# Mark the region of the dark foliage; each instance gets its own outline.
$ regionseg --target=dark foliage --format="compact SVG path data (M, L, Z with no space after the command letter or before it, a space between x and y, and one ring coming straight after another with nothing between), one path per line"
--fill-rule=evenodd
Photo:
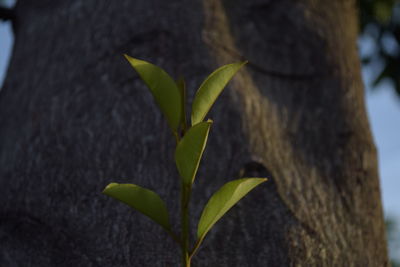
M362 55L363 64L367 65L372 64L384 64L380 72L378 72L373 82L374 87L386 78L393 82L393 88L400 98L400 1L396 0L360 0L360 23L362 36L370 39L373 41L374 47L372 51L365 55Z

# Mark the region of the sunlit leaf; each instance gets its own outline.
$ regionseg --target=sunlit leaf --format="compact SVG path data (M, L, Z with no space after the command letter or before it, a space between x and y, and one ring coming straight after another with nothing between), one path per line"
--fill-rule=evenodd
M197 232L198 242L202 240L208 232L219 219L241 199L247 194L254 188L258 185L268 180L264 178L244 178L229 182L220 188L210 199L206 205L203 211L200 219L198 224L198 228Z
M159 224L168 231L171 229L169 221L168 211L164 202L156 193L152 191L133 184L125 184L111 183L104 189L103 193L124 203L136 210L147 216Z
M192 112L191 117L192 125L195 125L200 122L203 121L208 112L226 85L232 78L237 71L248 62L239 62L241 63L236 63L225 65L219 68L209 75L206 80L202 83L197 92L194 100L192 106Z
M165 116L167 120L169 125L174 132L177 132L181 122L182 118L182 103L181 94L174 80L162 69L152 64L145 61L133 58L127 55L125 55L126 58L132 66L137 72L150 90L156 102Z
M175 159L178 171L183 180L183 184L189 184L193 183L195 176L197 172L202 155L205 148L210 128L212 121L210 120L208 121L199 123L191 127L184 136L181 140L177 146L175 153Z

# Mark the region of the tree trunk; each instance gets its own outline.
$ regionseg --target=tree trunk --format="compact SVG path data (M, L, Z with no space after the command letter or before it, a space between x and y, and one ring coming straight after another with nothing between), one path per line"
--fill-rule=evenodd
M0 242L0 266L179 266L179 248L161 229L144 216L101 194L102 189L110 182L135 183L154 190L167 202L175 229L179 230L179 179L173 161L174 139L148 91L123 57L123 53L150 61L166 69L174 76L184 75L188 82L190 102L196 89L207 74L220 65L246 59L250 62L236 77L217 102L210 115L214 123L192 197L192 240L202 208L210 195L227 181L244 176L267 176L269 180L244 199L211 231L192 263L196 266L388 266L375 148L367 120L356 45L357 29L356 0L321 1L217 0L75 1L19 0L16 8L17 24L14 50L4 87L0 93Z

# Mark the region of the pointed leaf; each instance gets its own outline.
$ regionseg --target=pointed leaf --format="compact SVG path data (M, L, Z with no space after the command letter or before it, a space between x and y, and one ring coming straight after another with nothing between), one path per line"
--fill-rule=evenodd
M124 203L136 210L147 216L159 224L170 233L171 227L170 227L168 211L164 202L156 193L152 191L133 184L125 184L111 183L104 189L103 193Z
M126 58L132 66L138 73L150 90L156 102L165 116L171 129L176 132L180 125L182 118L182 106L181 94L174 80L162 69L152 64L145 61L133 58L127 55L125 55Z
M198 240L201 241L216 222L230 209L241 199L250 191L258 185L268 180L264 178L244 178L229 182L220 188L210 199L206 205L202 213L201 217L199 221L197 233Z
M190 128L181 140L177 146L175 153L175 159L178 171L183 180L183 183L187 185L193 183L195 176L197 172L202 155L205 148L210 128L212 121L211 120L199 123Z
M192 126L202 121L205 117L212 106L226 85L231 79L236 72L247 62L239 62L241 63L236 63L225 65L219 68L209 75L206 80L202 83L197 92L194 100L192 106L192 115L191 113Z

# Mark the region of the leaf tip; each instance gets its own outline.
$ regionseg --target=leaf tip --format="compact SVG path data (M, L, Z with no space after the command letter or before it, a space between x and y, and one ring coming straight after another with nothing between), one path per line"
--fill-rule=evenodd
M258 180L258 185L267 181L268 179L269 178L261 177L263 178L259 177L261 178L257 177L253 177L255 178L249 178L252 179Z
M107 185L102 192L104 194L108 193L106 192L108 191L114 187L120 185L117 183L111 183Z
M138 71L137 67L140 65L142 65L148 63L148 62L143 61L143 60L132 57L126 54L124 54L124 56L131 65L133 67Z
M130 56L124 53L123 55L128 61L132 58Z

